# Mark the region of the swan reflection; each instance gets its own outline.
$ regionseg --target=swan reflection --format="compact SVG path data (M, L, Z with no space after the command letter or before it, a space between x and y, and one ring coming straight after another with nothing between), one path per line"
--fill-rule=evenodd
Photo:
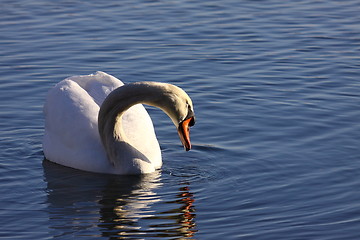
M163 193L157 193L162 184L160 172L139 176L121 176L94 174L63 167L45 160L44 164L44 177L47 184L47 199L50 229L54 237L58 236L77 237L103 237L114 239L125 239L151 237L192 238L196 231L194 197L187 183L180 184L170 191Z
M153 225L154 227L164 229L171 227L173 228L167 230L167 235L170 236L176 237L179 232L181 236L189 238L189 237L193 237L196 232L196 228L195 217L196 217L194 205L193 204L195 200L193 195L190 191L186 183L183 184L186 185L179 188L179 192L176 196L176 200L165 202L171 204L175 203L176 208L166 211L161 212L155 216L150 217L147 219L154 219L158 220L160 219L165 220L164 222L159 224ZM166 220L175 220L175 223L169 224Z

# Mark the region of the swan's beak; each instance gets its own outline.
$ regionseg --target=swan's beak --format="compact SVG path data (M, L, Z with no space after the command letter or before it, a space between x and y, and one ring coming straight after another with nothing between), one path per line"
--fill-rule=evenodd
M190 127L194 125L195 123L195 118L193 117L191 117L184 120L179 124L178 131L179 136L182 143L186 151L188 151L191 149L190 134Z

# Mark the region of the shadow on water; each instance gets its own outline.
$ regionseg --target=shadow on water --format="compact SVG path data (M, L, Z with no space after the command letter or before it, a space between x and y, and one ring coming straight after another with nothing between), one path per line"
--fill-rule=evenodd
M169 237L173 239L192 238L196 231L194 197L187 183L183 183L175 188L175 192L160 194L156 192L162 187L160 172L141 176L119 176L103 174L95 174L76 170L58 165L44 159L44 178L47 185L47 199L50 231L54 237L101 237L111 239L136 239L146 237Z

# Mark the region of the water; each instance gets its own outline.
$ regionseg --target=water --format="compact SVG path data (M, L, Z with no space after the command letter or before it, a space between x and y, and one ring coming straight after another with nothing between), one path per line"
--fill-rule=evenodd
M360 106L360 32L360 2L353 0L329 1L183 1L11 1L3 0L0 12L0 142L0 238L7 239L265 239L360 239ZM88 173L62 167L43 160L41 141L44 130L42 107L47 90L60 80L72 75L89 74L98 70L105 71L127 82L148 80L174 83L185 89L193 99L198 122L192 130L193 151L186 153L182 148L170 120L160 111L149 108L163 152L164 165L162 171L143 177L122 177Z

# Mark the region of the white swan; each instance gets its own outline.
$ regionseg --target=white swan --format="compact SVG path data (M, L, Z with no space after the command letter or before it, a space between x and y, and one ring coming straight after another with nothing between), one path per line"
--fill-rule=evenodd
M139 102L160 108L171 118L178 130L179 136L184 146L187 151L191 149L189 127L195 124L195 120L192 102L188 95L181 89L171 84L151 82L139 82L125 85L119 80L114 77L103 72L97 72L91 75L70 77L60 82L53 88L48 93L44 107L45 121L45 132L43 142L43 150L46 159L65 166L92 172L118 174L140 174L153 172L162 166L161 151L155 134L152 122L144 107Z

